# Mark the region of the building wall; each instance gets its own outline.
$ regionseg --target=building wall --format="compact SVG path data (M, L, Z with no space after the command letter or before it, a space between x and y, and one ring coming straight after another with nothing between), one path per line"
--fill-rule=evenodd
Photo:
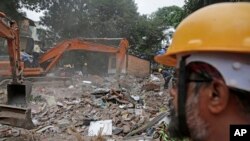
M127 72L128 74L137 76L142 77L148 76L150 73L150 62L146 60L138 58L134 56L130 55L128 55L128 65Z
M19 26L20 32L20 36L31 37L32 33L31 29L30 28L30 21L26 19L23 20L18 23L20 23Z
M30 27L32 34L33 35L31 35L34 40L35 41L39 41L37 30L38 24L36 21L35 24L36 26L31 27L33 26Z

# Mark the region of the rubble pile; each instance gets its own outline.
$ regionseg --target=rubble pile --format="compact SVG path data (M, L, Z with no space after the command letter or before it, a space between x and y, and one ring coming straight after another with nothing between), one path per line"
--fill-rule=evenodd
M153 127L168 114L168 110L167 101L170 99L166 91L163 90L163 85L164 81L161 75L152 75L147 78L138 78L131 76L116 76L102 77L95 75L84 77L76 75L72 78L73 80L71 84L66 86L63 82L61 86L52 81L38 84L34 84L32 94L33 96L30 105L32 113L32 120L36 127L35 129L29 130L6 126L7 125L0 125L0 141L5 140L12 140L16 139L21 140L41 140L45 141L54 140L93 140L96 138L106 140L107 138L115 140L129 140L133 135L144 137L152 137ZM105 135L105 139L101 137Z

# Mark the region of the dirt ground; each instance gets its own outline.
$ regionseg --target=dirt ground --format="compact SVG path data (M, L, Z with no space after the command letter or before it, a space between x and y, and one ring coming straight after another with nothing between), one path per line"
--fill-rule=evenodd
M113 141L116 140L158 140L157 138L153 139L156 127L160 124L160 121L169 122L159 114L166 113L164 116L168 115L168 103L170 98L167 90L163 90L164 80L160 74L152 75L145 78L140 78L126 75L116 76L109 76L103 77L95 75L83 76L75 74L70 80L65 81L45 80L32 82L33 85L31 101L29 105L32 115L32 120L35 125L34 129L28 130L4 125L0 125L0 141L77 141L100 140L98 141L107 140ZM99 128L95 127L93 128L98 134L92 135L90 130L93 123L97 121L107 121L111 120L108 126L112 128L111 133L103 130L107 127ZM0 91L0 100L3 102L5 100L6 92L3 88Z

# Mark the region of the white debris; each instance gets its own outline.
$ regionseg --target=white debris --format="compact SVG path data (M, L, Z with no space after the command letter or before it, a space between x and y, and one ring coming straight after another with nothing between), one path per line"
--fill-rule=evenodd
M128 106L124 105L119 105L119 108L123 109L124 108Z
M86 80L82 81L83 83L90 84L93 82L89 81L84 81Z
M102 131L101 134L102 135L112 135L112 120L103 120L99 121L92 121L90 124L89 130L88 131L88 135L91 136L97 136L100 131Z
M165 93L161 91L160 93L159 91L159 96L161 96Z
M161 80L159 78L152 74L150 76L150 80L152 81L159 82Z
M63 107L64 106L63 103L62 103L58 101L57 104L57 106L59 106Z
M140 96L131 95L132 98L136 101L140 100Z

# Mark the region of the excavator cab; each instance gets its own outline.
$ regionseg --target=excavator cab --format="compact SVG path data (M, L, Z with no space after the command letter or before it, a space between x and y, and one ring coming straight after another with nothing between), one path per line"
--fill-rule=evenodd
M31 91L31 86L29 83L25 83L23 80L23 72L24 66L22 62L21 61L20 54L19 31L16 22L8 18L4 13L0 12L0 37L7 39L8 47L9 63L8 61L10 67L9 72L11 72L12 80L7 86L7 103L5 104L1 104L0 107L0 123L2 124L29 129L33 129L34 125L31 118L31 109L27 108L27 104ZM6 24L6 21L10 22Z

